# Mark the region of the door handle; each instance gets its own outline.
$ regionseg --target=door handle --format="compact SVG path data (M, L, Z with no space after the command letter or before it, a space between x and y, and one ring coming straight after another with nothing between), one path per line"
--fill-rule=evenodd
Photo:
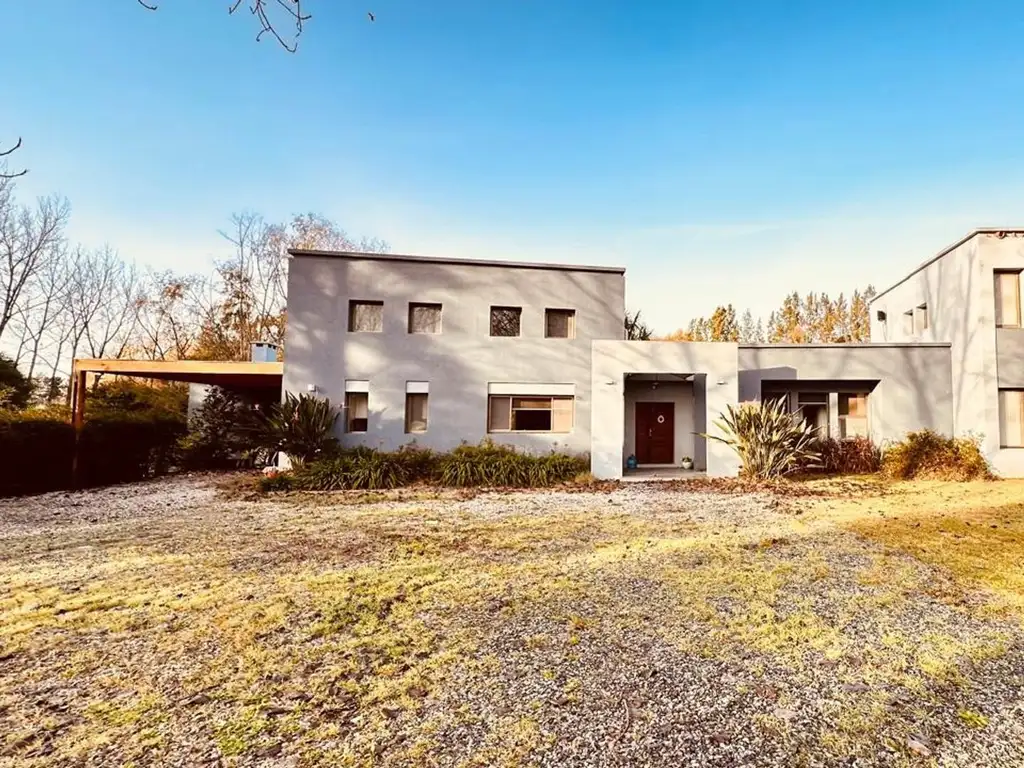
M651 438L653 437L653 428L649 428L648 431L648 437Z

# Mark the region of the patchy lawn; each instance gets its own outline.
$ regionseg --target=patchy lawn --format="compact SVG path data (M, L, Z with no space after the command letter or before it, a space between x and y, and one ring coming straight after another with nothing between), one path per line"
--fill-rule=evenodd
M181 478L134 486L0 502L0 765L626 766L855 765L1020 766L1024 760L1024 483L882 485L872 481L817 482L799 486L800 494L707 493L685 486L628 486L611 492L490 494L467 498L450 493L314 497L255 502L223 500L207 481Z

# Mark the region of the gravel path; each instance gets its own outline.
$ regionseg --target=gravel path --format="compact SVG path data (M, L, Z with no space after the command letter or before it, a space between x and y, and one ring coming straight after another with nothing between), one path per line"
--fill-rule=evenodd
M136 765L737 766L1024 766L1024 634L1019 620L986 612L986 599L936 569L823 524L804 525L798 505L761 494L727 495L638 483L602 492L487 493L474 496L397 494L385 500L330 497L253 502L224 499L209 477L200 476L0 502L0 765Z

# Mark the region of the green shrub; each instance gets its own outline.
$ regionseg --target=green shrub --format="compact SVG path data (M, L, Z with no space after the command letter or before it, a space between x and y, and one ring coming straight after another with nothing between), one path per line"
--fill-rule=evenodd
M520 453L510 446L495 444L489 440L477 445L463 445L439 458L436 478L440 484L455 487L491 486L498 487L543 487L570 480L582 472L589 470L589 461L584 457L553 453L539 456Z
M128 414L154 414L162 418L178 419L184 423L187 415L188 395L188 386L180 383L150 384L127 378L117 378L107 381L103 381L87 393L85 415L86 419L112 416L116 418Z
M987 461L981 451L979 439L972 437L955 438L941 435L931 430L923 430L908 434L902 441L886 446L882 458L882 473L889 479L940 479L961 481L990 478L992 474Z
M772 479L797 471L820 466L820 456L815 447L815 430L797 415L790 412L784 398L773 400L741 403L738 407L728 406L726 411L714 424L724 433L725 437L709 434L704 437L729 445L740 457L742 476L758 479Z
M265 493L274 492L284 492L292 490L295 486L293 475L283 472L279 472L271 475L258 477L258 486L259 490Z
M193 469L216 469L258 466L269 460L270 455L257 438L260 428L260 414L275 406L276 391L261 397L257 394L241 393L215 386L208 393L200 407L189 420L187 433L180 442L182 462L184 466Z
M84 423L79 439L79 485L90 486L138 480L166 473L177 463L177 444L184 431L184 421L176 416L136 411L120 414L93 416ZM73 486L72 463L75 452L75 433L64 408L50 408L0 414L0 465L5 469L0 476L0 495L14 495L67 489Z
M40 411L0 411L0 496L17 495L71 488L75 438L74 429L64 413L47 410Z
M260 421L259 427L254 436L259 444L270 452L282 452L288 455L294 463L299 464L311 461L319 456L331 453L337 449L337 441L333 433L338 414L328 399L322 399L303 393L297 397L287 392L284 402L272 407Z
M32 383L17 367L14 361L9 357L0 352L0 408L19 409L25 408L29 402L33 388Z
M418 482L433 482L452 487L542 487L572 480L589 469L588 458L553 453L539 456L518 453L514 448L486 442L476 446L464 445L445 455L414 446L406 446L394 452L380 452L364 447L339 452L298 466L292 476L291 487L309 491L374 490L394 488Z
M857 437L849 439L840 440L833 438L826 438L818 441L816 446L821 458L820 464L823 472L830 474L867 474L879 471L881 464L881 448L866 437Z
M98 485L139 480L167 473L177 462L177 447L186 430L182 418L154 413L128 413L85 420L80 437L79 456L81 482L85 485Z

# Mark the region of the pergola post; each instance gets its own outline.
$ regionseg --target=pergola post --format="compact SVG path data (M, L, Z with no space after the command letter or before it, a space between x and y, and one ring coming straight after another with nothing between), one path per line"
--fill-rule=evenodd
M74 431L74 444L72 462L72 479L73 487L78 488L81 484L79 460L80 439L82 427L84 423L84 411L87 388L86 383L87 372L78 368L78 362L74 360L72 375L72 424Z

